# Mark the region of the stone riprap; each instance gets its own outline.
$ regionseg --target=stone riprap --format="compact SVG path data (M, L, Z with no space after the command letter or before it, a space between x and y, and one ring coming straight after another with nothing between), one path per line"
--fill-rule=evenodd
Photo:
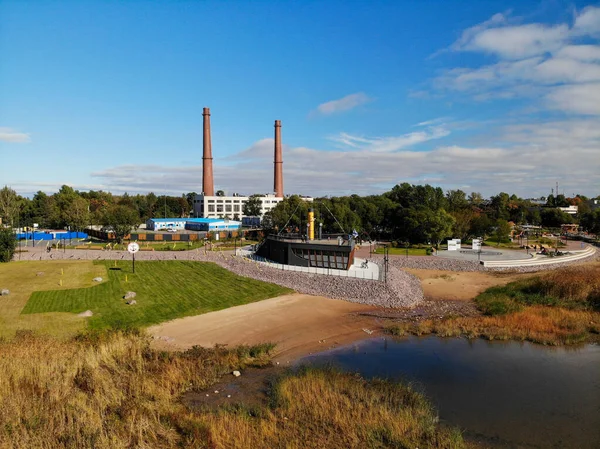
M451 271L485 271L532 272L555 269L600 258L600 251L587 258L571 262L510 268L486 267L474 261L455 260L433 256L390 256L389 261L388 284L376 281L337 277L299 272L278 270L240 257L233 257L231 252L207 251L199 250L194 251L141 251L136 254L136 260L163 260L204 261L213 262L239 275L277 284L290 288L301 293L321 296L386 307L411 307L423 301L423 292L419 280L401 269L409 268ZM58 251L49 254L41 251L33 251L29 253L21 253L21 258L28 260L54 260L59 259L82 260L130 260L131 256L125 251L69 250L64 252ZM377 257L370 260L379 264L382 274L383 258Z
M423 300L423 292L418 278L395 267L390 267L387 283L369 280L278 270L239 256L234 257L231 252L192 250L193 251L141 251L136 254L136 260L163 260L202 261L213 262L239 275L277 284L294 290L301 293L322 296L354 302L385 307L412 307ZM131 260L131 256L125 251L68 250L51 253L40 252L22 253L20 257L35 260L55 260L59 259L82 260Z

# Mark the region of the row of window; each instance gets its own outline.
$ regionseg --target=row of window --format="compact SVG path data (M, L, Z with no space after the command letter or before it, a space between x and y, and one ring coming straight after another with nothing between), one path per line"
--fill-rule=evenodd
M232 205L230 204L222 205L224 204L217 204L215 209L215 204L209 204L208 207L208 212L240 212L241 208L239 204Z

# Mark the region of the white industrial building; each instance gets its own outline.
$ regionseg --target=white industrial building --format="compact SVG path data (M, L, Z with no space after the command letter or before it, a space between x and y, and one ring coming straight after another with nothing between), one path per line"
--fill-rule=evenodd
M193 213L194 217L203 218L229 218L241 221L244 216L243 207L250 197L235 194L232 196L206 196L201 194L195 196L194 203L194 209ZM284 197L278 197L273 194L260 195L261 205L260 216L262 217L267 212L276 207L279 202L283 201ZM303 200L312 202L314 198L308 197L302 197Z

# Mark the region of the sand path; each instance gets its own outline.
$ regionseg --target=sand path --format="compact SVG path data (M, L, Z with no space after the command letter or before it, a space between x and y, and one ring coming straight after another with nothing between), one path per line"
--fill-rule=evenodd
M362 328L372 329L378 324L373 318L361 316L360 312L373 311L374 307L321 297L302 294L290 294L228 309L175 320L148 328L149 333L155 337L153 345L165 349L185 349L195 345L211 347L218 343L233 346L244 344L249 345L267 342L277 343L274 360L284 362L291 361L296 357L324 350L370 336Z
M501 285L535 275L534 273L513 273L469 272L456 272L439 270L417 269L405 269L404 270L414 275L420 279L424 294L427 299L463 300L465 301L473 299L480 293L491 287Z

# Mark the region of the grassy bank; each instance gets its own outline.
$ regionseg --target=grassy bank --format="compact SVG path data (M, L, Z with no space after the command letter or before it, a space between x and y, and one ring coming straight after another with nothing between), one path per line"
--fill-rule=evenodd
M65 313L76 314L90 309L95 314L87 320L91 328L121 328L146 326L181 317L199 314L257 301L290 292L290 290L276 285L238 276L212 263L181 261L145 261L136 263L135 275L132 271L131 262L100 261L95 263L102 268L104 281L98 285L85 288L66 289L54 288L50 290L34 291L22 310L21 315L45 313ZM127 305L122 298L127 291L136 291L136 305ZM87 282L91 283L91 275Z
M411 334L416 335L436 334L443 337L462 336L504 340L513 339L551 345L564 345L600 341L600 264L589 266L577 267L556 271L528 279L510 283L505 286L490 288L475 298L475 302L483 316L437 319L430 319L415 323L396 323L388 328L389 332L395 335Z
M429 255L426 248L408 248L408 256L424 256ZM392 255L406 256L406 248L399 248L389 247L389 254ZM372 252L375 254L384 254L383 248L378 248Z
M10 290L10 295L0 298L0 337L9 338L13 336L17 330L35 330L41 333L62 336L72 335L86 328L86 321L71 313L59 312L51 312L31 314L20 314L32 293L37 290L53 290L62 291L84 287L89 287L93 285L92 279L97 276L106 277L106 266L88 261L77 261L62 260L58 261L34 261L0 264L0 288L6 288Z
M222 375L233 370L266 363L269 346L228 350L220 348L210 350L197 348L181 353L164 353L151 349L145 338L135 333L101 332L66 340L39 337L22 333L10 342L0 342L0 447L27 448L166 448L181 447L210 448L247 447L325 448L404 447L459 448L464 447L459 431L438 427L435 413L423 397L404 386L382 381L367 381L359 377L334 371L308 369L284 376L272 385L269 404L259 408L249 409L239 406L212 411L192 412L178 401L185 391L206 389Z

